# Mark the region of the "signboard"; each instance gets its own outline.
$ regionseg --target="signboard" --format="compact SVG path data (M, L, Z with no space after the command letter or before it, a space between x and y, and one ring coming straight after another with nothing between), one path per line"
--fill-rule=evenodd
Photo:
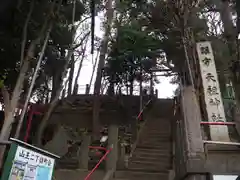
M197 50L200 66L202 81L204 92L206 108L208 117L208 121L213 122L226 122L226 120L223 103L220 88L217 74L216 69L213 52L211 45L211 43L207 41L203 42L201 42L197 43ZM227 126L211 125L210 128L210 132L211 140L220 141L230 141L228 133L228 129Z
M55 159L40 152L35 151L37 150L32 149L13 143L11 146L6 162L5 162L3 174L1 178L1 180L51 180L52 178L53 171L55 162Z

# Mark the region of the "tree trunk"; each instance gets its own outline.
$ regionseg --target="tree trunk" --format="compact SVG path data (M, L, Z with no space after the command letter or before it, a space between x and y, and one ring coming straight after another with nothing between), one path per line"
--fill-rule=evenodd
M40 66L45 52L45 48L46 49L49 38L50 33L52 29L52 23L51 23L46 35L46 39L45 37L44 43L42 47L41 53L38 60L33 77L32 78L31 84L28 91L23 108L21 114L18 124L17 129L15 135L16 140L19 137L21 129L25 115L32 93L33 87L35 83Z
M42 120L40 125L38 129L37 138L37 143L38 147L40 147L42 146L42 142L41 140L44 130L51 115L58 102L60 94L64 87L63 81L64 77L66 77L68 70L68 68L69 62L73 53L73 52L72 48L70 48L67 55L65 64L63 69L64 69L61 76L61 82L60 86L57 90L55 95L50 104L47 111L45 112Z
M15 110L18 104L18 101L22 92L23 85L25 78L25 76L28 70L30 62L35 56L35 49L40 43L45 34L46 31L49 27L49 18L46 18L38 37L34 40L31 43L29 47L25 58L22 64L16 84L9 104L8 112L5 112L5 117L3 126L1 130L0 139L1 140L8 140L10 133L12 124L14 121L14 116ZM0 167L2 162L6 146L3 146L1 147L0 148ZM54 7L55 3L53 3L51 13L53 12Z
M130 93L129 93L132 97L133 93L133 79L131 79L130 82Z
M54 98L52 100L46 113L44 113L44 115L40 125L38 129L37 136L37 144L40 148L42 145L42 137L44 130L51 115L58 102L59 97L64 87L63 80L66 77L68 70L69 63L73 54L74 50L79 47L77 46L74 47L74 40L76 33L77 30L75 26L74 27L75 17L75 4L76 0L74 2L73 8L72 25L72 43L69 49L68 48L68 52L65 63L63 67L63 72L62 70L61 77L60 86L57 91Z
M233 85L235 92L236 99L238 104L240 105L240 81L238 73L240 67L239 62L237 50L237 32L234 27L231 13L231 9L228 1L215 0L215 4L218 10L219 8L220 10L220 16L223 23L224 31L225 38L226 38L229 50L230 60L230 70L231 76L230 78L233 84Z
M104 36L101 43L100 51L99 64L98 62L97 74L94 88L94 92L95 98L94 96L93 115L93 128L94 134L96 134L97 136L99 129L99 116L100 102L99 98L101 87L102 75L102 71L104 67L105 63L105 57L107 52L107 48L112 25L113 16L114 12L113 7L113 0L107 0L106 3L105 8L106 6L106 23Z
M78 82L78 81L82 67L83 62L86 52L87 44L89 35L91 34L89 33L87 34L86 35L83 39L82 43L83 43L85 39L86 39L84 47L82 50L82 55L79 65L77 73L74 84L74 89L76 89Z
M69 76L68 91L68 95L69 97L72 93L72 86L73 82L74 70L74 66L75 64L74 53L71 57L70 67L71 65L70 70Z
M93 78L96 68L97 62L99 55L100 51L98 49L97 53L93 67L93 71L90 79L89 85L91 88L92 84Z
M25 75L28 70L29 65L30 61L34 56L34 52L35 48L39 42L40 40L40 38L32 42L29 48L27 56L24 61L21 69L19 75L18 79L13 92L9 107L7 110L9 111L5 113L5 117L3 126L1 130L0 139L1 141L8 140L10 133L12 124L14 121L14 116L15 108L17 107L18 101L20 97L22 90L23 84L25 77ZM5 151L6 146L1 146L0 149L0 162L1 164L3 160L3 156Z

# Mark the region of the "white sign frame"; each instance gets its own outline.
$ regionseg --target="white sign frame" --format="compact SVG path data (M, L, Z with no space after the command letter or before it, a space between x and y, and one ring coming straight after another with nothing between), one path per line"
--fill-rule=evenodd
M52 158L41 154L39 153L23 147L22 146L18 146L16 152L13 162L13 164L10 175L9 176L9 180L11 180L16 177L20 177L19 173L16 171L21 171L21 176L23 180L51 180L52 178L53 171L54 169L55 159Z

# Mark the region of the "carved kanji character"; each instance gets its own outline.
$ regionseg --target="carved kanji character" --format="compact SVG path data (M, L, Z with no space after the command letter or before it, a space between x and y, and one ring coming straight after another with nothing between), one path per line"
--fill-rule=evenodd
M216 86L208 86L207 91L207 92L210 96L213 95L218 95L218 93L219 95L218 90Z
M201 61L205 64L203 65L209 66L210 62L211 64L212 59L206 57Z
M218 106L220 104L220 100L217 98L210 98L209 100L209 104L214 106Z
M210 50L208 46L202 46L204 47L200 47L200 50L201 54L208 55L206 54L210 54Z
M207 81L211 81L216 82L216 80L214 76L210 73L207 73L206 77Z

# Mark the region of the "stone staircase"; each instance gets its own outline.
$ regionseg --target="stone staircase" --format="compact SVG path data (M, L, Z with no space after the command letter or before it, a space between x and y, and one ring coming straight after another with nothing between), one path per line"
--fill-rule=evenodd
M139 134L138 140L134 151L129 161L129 165L127 170L121 171L117 170L114 175L114 180L147 180L145 179L154 180L169 180L169 172L172 168L172 147L171 126L172 106L172 100L157 100L153 105L153 106L146 116L146 120L143 125ZM54 178L57 180L63 180L67 179L76 180L84 179L88 173L88 171L78 170L73 170L72 171L70 167L68 170L61 169L54 171ZM103 180L105 172L100 170L93 173L91 180Z
M137 144L135 150L132 155L129 162L128 171L117 171L115 175L115 179L120 180L143 180L147 179L156 180L169 180L169 172L172 168L172 142L171 131L172 101L163 100L159 100L154 104L153 108L146 119L147 119L140 132Z

